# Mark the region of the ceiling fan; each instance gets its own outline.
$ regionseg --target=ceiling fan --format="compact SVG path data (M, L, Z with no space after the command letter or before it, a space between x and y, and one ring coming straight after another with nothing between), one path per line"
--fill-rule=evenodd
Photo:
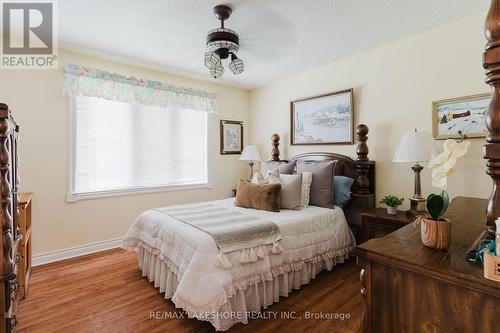
M231 58L228 66L232 73L236 75L242 73L244 70L244 62L235 55L239 50L239 35L234 31L224 27L224 21L228 19L232 12L231 7L224 5L218 5L213 8L213 13L221 22L221 27L209 31L207 35L206 42L207 51L204 57L205 66L209 69L210 73L213 78L221 78L224 72L224 68L221 60Z

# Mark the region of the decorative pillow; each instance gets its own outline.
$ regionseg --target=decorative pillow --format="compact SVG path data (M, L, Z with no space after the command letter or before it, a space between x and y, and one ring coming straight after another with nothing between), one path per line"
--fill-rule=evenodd
M293 174L295 170L296 165L296 161L287 162L271 161L266 161L264 162L263 163L263 174L266 175L269 171L272 172L276 172L276 171L280 174Z
M256 170L255 170L252 178L251 181L254 184L268 184L269 182L270 181L266 178L270 175L272 175L276 177L279 177L279 175L278 171L273 172L269 171L268 172L265 178L260 171Z
M288 209L300 209L302 205L302 197L301 193L302 183L302 174L294 175L281 175L277 177L273 174L269 174L267 178L270 184L281 184L281 195L280 204L281 208Z
M343 176L334 176L334 204L342 208L347 205L350 200L350 196L351 192L350 190L353 183L354 183L354 179L349 177Z
M306 208L309 204L310 196L310 191L312 180L312 173L310 172L305 172L303 173L302 174L302 180L301 195L302 197L301 202L301 206ZM286 180L295 175L279 175L280 179Z
M235 202L235 206L247 208L252 208L274 212L280 212L280 200L281 184L254 184L245 180L240 180L237 187L237 192Z
M263 184L268 182L265 182L265 179L260 172L261 171L255 170L251 180L251 183L256 184Z
M334 191L333 184L335 166L337 161L307 161L299 160L297 164L297 173L310 172L312 173L312 180L310 194L310 204L313 205L326 208L334 208L333 201L333 195Z

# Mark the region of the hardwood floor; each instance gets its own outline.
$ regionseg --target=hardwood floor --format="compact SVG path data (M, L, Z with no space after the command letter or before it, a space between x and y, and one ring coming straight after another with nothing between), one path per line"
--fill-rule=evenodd
M172 302L164 298L147 279L142 277L137 265L135 254L118 249L34 268L28 298L20 303L19 316L19 332L69 332L73 333L92 332L215 332L209 323L191 319L150 319L150 313L155 311L166 312L174 311L178 316L182 316L183 312L175 308ZM266 311L277 312L278 319L251 319L248 325L237 324L227 332L359 332L363 313L363 306L358 279L358 269L351 259L348 263L335 267L333 271L320 273L315 280L270 307ZM306 310L317 315L338 313L350 319L304 319ZM296 311L296 315L302 319L286 319L278 318L287 311Z

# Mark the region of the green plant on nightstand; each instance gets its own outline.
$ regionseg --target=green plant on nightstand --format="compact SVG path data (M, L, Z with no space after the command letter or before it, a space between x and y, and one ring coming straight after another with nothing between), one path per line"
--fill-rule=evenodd
M378 203L385 204L387 207L387 213L390 215L397 215L397 207L401 206L404 200L404 198L400 198L396 196L392 195L387 195Z

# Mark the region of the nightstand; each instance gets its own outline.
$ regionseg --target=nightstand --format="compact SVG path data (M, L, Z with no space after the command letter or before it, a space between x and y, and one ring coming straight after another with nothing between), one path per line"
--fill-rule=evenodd
M386 208L375 208L373 209L367 210L362 213L362 218L364 241L366 241L372 238L377 238L382 237L402 227L415 221L415 217L407 214L405 211L397 211L397 215L388 215Z

